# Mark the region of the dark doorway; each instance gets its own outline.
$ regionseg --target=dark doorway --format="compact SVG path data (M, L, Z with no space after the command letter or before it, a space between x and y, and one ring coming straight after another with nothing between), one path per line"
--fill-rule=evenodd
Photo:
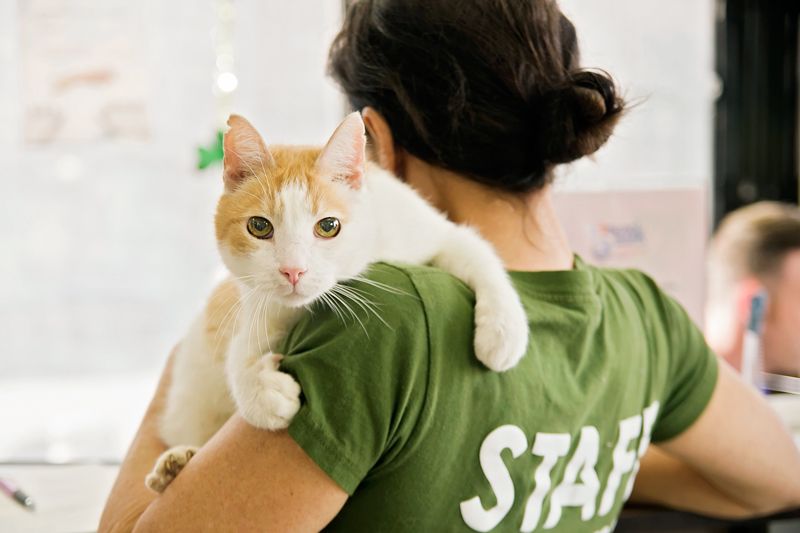
M715 130L714 209L714 226L729 211L758 200L776 200L798 203L798 18L800 14L800 0L718 0L716 66L722 82L722 92L716 104Z

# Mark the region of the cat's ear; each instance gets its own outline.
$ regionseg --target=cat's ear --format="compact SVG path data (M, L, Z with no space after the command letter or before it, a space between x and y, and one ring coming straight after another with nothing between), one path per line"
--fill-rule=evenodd
M224 144L223 178L226 190L233 190L248 177L252 176L258 170L265 170L274 164L274 160L261 137L254 127L243 117L234 114L230 116L227 122L229 129L224 136Z
M360 189L365 171L365 148L366 144L364 123L359 113L355 112L347 116L337 128L323 149L316 163L319 171L335 180L344 182L354 189Z

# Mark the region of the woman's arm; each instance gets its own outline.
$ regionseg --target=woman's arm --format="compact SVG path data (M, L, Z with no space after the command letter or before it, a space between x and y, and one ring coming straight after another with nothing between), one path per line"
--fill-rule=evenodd
M735 500L729 495L722 492L710 483L697 472L681 461L666 453L657 446L650 446L641 461L641 467L635 481L631 502L661 505L680 510L700 513L710 516L730 518L745 518L753 515L753 511L739 500Z
M169 363L155 396L121 468L101 519L99 531L217 531L221 530L242 531L317 531L329 522L346 502L347 494L321 470L285 432L271 432L255 429L236 415L196 454L162 495L157 496L144 487L144 478L158 457L166 448L158 436L156 423L169 384Z
M158 436L157 420L164 404L171 377L172 356L170 356L155 393L123 462L100 519L99 532L126 532L132 530L137 519L157 495L145 487L144 478L149 473L160 454L166 450L166 446Z
M787 508L800 506L800 453L792 438L776 414L758 392L743 383L727 364L720 362L717 384L708 406L699 419L682 434L658 445L666 454L657 449L644 456L631 500L659 504L708 515L738 517L772 513Z

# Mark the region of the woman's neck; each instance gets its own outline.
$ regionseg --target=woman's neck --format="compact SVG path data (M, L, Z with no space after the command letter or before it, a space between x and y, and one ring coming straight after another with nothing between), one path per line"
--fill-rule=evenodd
M509 270L533 271L550 270L568 270L573 268L573 254L554 209L550 187L526 195L503 193L448 171L427 164L419 160L406 161L405 176L407 181L454 222L468 225L478 230L483 237L491 243Z

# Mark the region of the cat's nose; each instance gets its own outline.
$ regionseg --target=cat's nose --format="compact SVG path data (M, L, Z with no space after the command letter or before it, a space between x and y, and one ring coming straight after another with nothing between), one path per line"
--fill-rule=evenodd
M279 270L291 283L293 285L297 285L300 279L307 271L307 269L298 268L294 267L280 267Z

